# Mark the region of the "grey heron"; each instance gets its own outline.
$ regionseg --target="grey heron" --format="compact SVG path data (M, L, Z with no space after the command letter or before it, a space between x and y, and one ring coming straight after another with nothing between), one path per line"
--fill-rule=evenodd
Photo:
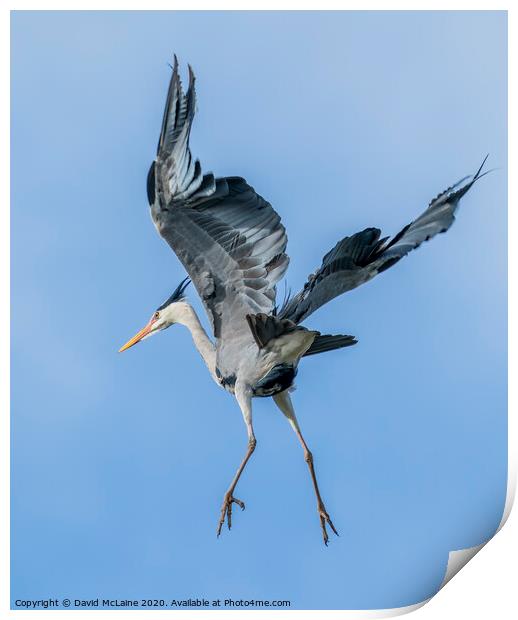
M287 236L278 213L241 177L215 178L212 173L203 173L200 162L190 154L189 139L196 103L194 72L189 65L189 86L184 93L175 56L156 155L147 176L147 193L153 222L158 232L177 255L188 274L167 300L156 309L145 327L121 348L121 352L174 324L184 325L190 330L194 343L216 384L234 396L241 410L248 433L247 450L224 496L217 529L218 537L225 522L231 529L233 504L244 509L244 503L234 495L237 484L256 446L252 417L253 397L271 397L292 427L302 447L312 481L323 540L327 546L329 538L326 526L338 533L327 511L319 489L312 454L302 434L289 393L300 361L304 357L357 344L351 335L325 335L302 326L302 322L317 309L339 295L355 288L392 266L423 242L449 229L460 200L480 177L486 158L475 174L462 179L435 197L423 213L392 237L382 237L379 228L369 228L342 239L325 255L319 268L309 277L301 290L278 307L276 303L276 286L288 268ZM210 319L214 339L210 338L185 296L185 288L192 281Z

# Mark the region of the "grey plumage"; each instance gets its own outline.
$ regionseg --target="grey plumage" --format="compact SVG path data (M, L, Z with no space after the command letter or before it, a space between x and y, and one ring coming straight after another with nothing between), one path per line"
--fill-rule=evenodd
M189 89L183 90L175 57L158 144L157 155L148 172L147 193L153 221L159 233L175 252L189 275L157 310L146 326L119 350L125 350L145 338L178 322L190 329L197 348L217 384L234 395L241 409L248 433L248 450L225 496L218 527L218 536L226 518L230 529L233 504L245 505L232 495L242 472L256 445L252 421L252 396L271 396L290 423L301 443L312 479L324 542L328 542L327 526L337 532L327 513L318 488L312 455L301 433L289 395L300 361L304 357L354 345L358 341L350 335L324 335L300 325L310 314L334 298L368 281L392 266L423 242L451 228L460 200L481 176L484 161L474 176L465 178L438 195L421 215L392 238L382 237L379 228L369 228L340 240L323 258L321 266L310 276L300 292L286 299L279 309L276 304L276 286L288 267L286 232L277 211L241 177L215 178L211 172L204 173L200 162L194 159L189 148L189 138L196 107L195 76L189 66ZM215 343L209 338L183 294L190 278L200 297L211 322Z
M458 189L459 185L466 181L466 177L440 194L431 201L427 209L415 220L406 226L391 239L387 237L380 239L381 231L376 228L369 228L339 241L335 247L324 256L321 266L314 274L310 275L302 290L286 302L278 312L278 316L299 323L320 307L337 296L355 288L392 266L414 249L437 234L447 232L455 219L454 215L460 200L478 179L484 176L481 172L487 156L480 167L467 183Z
M287 241L285 230L277 213L242 177L215 178L211 173L202 175L200 163L192 158L188 141L195 108L195 80L193 72L189 67L189 87L185 95L182 89L176 56L169 88L156 161L152 167L153 180L148 182L154 189L151 210L153 219L158 231L176 253L187 271L208 313L218 345L218 366L224 368L226 374L234 373L233 362L234 356L251 338L245 318L246 314L271 313L275 305L276 283L283 276L289 261L285 252Z

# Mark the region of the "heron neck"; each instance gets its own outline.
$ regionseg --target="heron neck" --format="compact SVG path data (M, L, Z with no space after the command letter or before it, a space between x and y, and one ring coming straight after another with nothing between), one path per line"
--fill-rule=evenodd
M181 324L188 328L193 339L194 344L215 380L216 380L216 351L213 343L208 336L199 319L195 311L190 305L186 304L181 316L175 321Z

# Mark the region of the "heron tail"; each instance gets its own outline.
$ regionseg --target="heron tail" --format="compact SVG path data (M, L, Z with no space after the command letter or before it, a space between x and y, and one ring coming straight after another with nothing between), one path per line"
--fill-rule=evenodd
M315 338L313 343L308 350L304 353L303 357L325 352L350 346L357 344L357 341L355 337L348 335L320 335Z

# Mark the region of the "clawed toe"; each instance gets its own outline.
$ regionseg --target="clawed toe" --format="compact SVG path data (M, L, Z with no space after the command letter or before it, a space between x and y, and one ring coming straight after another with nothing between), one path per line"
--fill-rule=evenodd
M220 518L217 530L217 536L219 537L221 533L221 530L225 522L225 518L227 521L227 525L229 530L231 530L232 520L232 504L235 503L243 510L246 508L244 502L234 497L230 494L227 494L224 499L222 507L221 512Z
M318 508L324 544L327 546L328 544L329 538L326 527L326 522L332 530L335 534L335 535L339 536L338 532L336 529L323 505Z

